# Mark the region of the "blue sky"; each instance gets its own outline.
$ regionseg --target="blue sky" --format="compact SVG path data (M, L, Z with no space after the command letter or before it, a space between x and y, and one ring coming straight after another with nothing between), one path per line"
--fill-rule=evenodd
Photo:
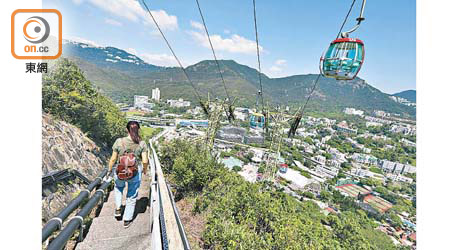
M257 11L259 38L262 49L261 60L263 73L273 77L279 77L297 74L318 73L319 58L330 42L335 38L352 0L323 0L319 1L297 0L272 1L268 0L257 0ZM143 9L136 0L43 0L43 8L55 8L61 11L63 18L63 36L70 39L90 42L102 46L112 46L124 49L137 55L147 62L158 65L175 66L176 64L164 42ZM416 2L412 0L368 0L365 15L366 19L358 31L351 35L364 40L366 48L366 60L359 76L375 87L387 93L392 93L408 89L416 89ZM232 59L240 63L256 68L256 49L253 23L252 0L199 0L219 59ZM159 22L177 54L185 66L193 64L205 59L212 59L212 55L201 25L201 20L194 0L146 0L147 3ZM345 29L351 28L355 23L361 1L358 0Z

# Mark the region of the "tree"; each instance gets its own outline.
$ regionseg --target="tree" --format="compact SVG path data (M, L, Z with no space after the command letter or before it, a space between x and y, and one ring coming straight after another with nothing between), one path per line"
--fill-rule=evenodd
M48 73L43 75L42 98L42 106L44 112L49 113L62 120L72 124L78 127L99 145L103 145L110 148L118 137L124 136L126 131L126 120L114 103L108 98L102 95L84 75L78 67L72 62L65 58L61 58L55 62L53 69Z
M393 244L387 236L375 232L373 222L361 210L346 208L345 204L354 204L352 198L344 197L337 192L337 197L345 209L340 215L330 215L326 217L315 203L308 201L299 202L293 197L276 188L271 182L262 182L252 183L246 181L236 173L227 169L213 158L208 156L209 152L196 145L181 141L175 141L166 146L161 152L164 159L170 158L174 165L169 175L176 188L176 193L181 192L185 195L192 195L195 200L193 211L197 213L202 213L206 221L206 226L202 234L203 245L199 247L206 249L393 249ZM311 192L305 192L304 196L315 197ZM327 223L333 230L327 229L322 223ZM178 153L172 155L173 150ZM266 165L262 164L261 169ZM333 193L333 200L336 193Z
M320 196L319 196L322 201L327 202L331 200L332 198L332 194L329 192L325 190L323 190L320 192Z
M242 167L236 165L234 166L233 166L232 170L236 172L238 172L242 170Z

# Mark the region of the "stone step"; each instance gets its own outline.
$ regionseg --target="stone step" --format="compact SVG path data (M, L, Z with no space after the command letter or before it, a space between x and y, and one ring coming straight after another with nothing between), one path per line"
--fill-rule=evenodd
M96 241L106 239L121 238L127 236L150 235L150 214L148 211L147 213L139 214L128 228L123 228L123 221L117 221L113 216L107 217L98 217L93 221L88 233L86 237L83 242Z
M135 210L137 210L139 214L140 213L147 210L149 205L149 193L150 195L149 186L149 182L143 180L140 187L138 192L138 196ZM107 200L103 205L103 206L98 216L99 217L109 216L113 216L115 208L114 194L114 190L112 190L109 194L109 196ZM123 192L122 199L122 216L125 208L126 195L127 191L127 187L125 187Z
M76 245L76 250L146 250L150 249L151 243L151 234L145 235L129 236L125 236L118 238L107 238L90 241L84 241Z
M99 217L103 217L107 216L114 217L115 203L113 198L109 198L111 199L107 201L109 202L104 203L98 216ZM136 203L135 211L135 215L138 214L143 213L149 210L149 198L144 196L140 197L138 196ZM123 199L122 204L122 216L125 209L125 199ZM110 195L113 196L113 194Z
M97 217L94 218L84 241L77 244L76 249L86 250L93 249L91 250L114 249L149 249L151 236L150 229L150 223L151 217L149 205L150 181L146 177L141 182L134 215L134 219L130 227L124 229L122 220L117 220L114 216L115 205L114 198L114 191L110 192ZM122 215L125 208L125 204L127 188L125 188L123 193L122 202Z

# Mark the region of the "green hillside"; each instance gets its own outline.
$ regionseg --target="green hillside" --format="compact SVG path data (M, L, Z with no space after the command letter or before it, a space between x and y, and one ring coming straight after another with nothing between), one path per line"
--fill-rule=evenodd
M69 43L64 46L63 54L72 59L85 73L87 77L116 102L131 103L133 95L146 95L151 96L151 90L156 87L160 88L162 99L182 98L196 102L194 92L180 69L175 67L169 68L146 64L137 57L122 50L109 47L85 48L79 48L83 44ZM353 107L370 112L378 109L411 117L415 117L415 109L395 102L388 95L373 87L363 80L358 78L352 81L339 81L322 77L311 101L307 111L326 112L342 111L346 107ZM262 80L265 100L273 105L278 104L288 105L295 108L303 104L317 75L310 74L306 75L297 75L281 78L270 78L265 75L262 76ZM228 90L231 96L238 98L237 104L244 106L251 106L255 104L259 85L257 70L230 60L220 60L221 66ZM214 60L204 60L185 69L205 100L208 93L213 97L226 97ZM112 62L110 58L123 58L136 57L135 61L122 61ZM84 53L83 49L89 49L89 53Z
M405 99L411 102L416 102L416 90L405 90L407 91L403 91L392 95L395 96L400 97Z

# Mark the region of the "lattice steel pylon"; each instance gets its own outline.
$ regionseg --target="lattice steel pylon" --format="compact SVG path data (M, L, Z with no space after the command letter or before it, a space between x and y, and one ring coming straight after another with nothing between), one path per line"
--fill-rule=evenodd
M273 180L277 171L280 156L280 152L283 135L283 130L282 132L284 118L283 114L280 112L280 108L278 106L277 112L270 115L272 119L271 139L268 158L267 163L267 168L266 172L271 180Z
M211 152L212 151L214 144L214 140L217 132L220 127L221 123L222 114L225 113L228 117L228 115L227 111L231 109L230 108L227 104L227 102L223 100L216 100L215 102L211 102L209 96L208 94L208 100L207 107L209 108L208 127L205 136L205 144L208 148ZM233 104L228 104L231 105Z

